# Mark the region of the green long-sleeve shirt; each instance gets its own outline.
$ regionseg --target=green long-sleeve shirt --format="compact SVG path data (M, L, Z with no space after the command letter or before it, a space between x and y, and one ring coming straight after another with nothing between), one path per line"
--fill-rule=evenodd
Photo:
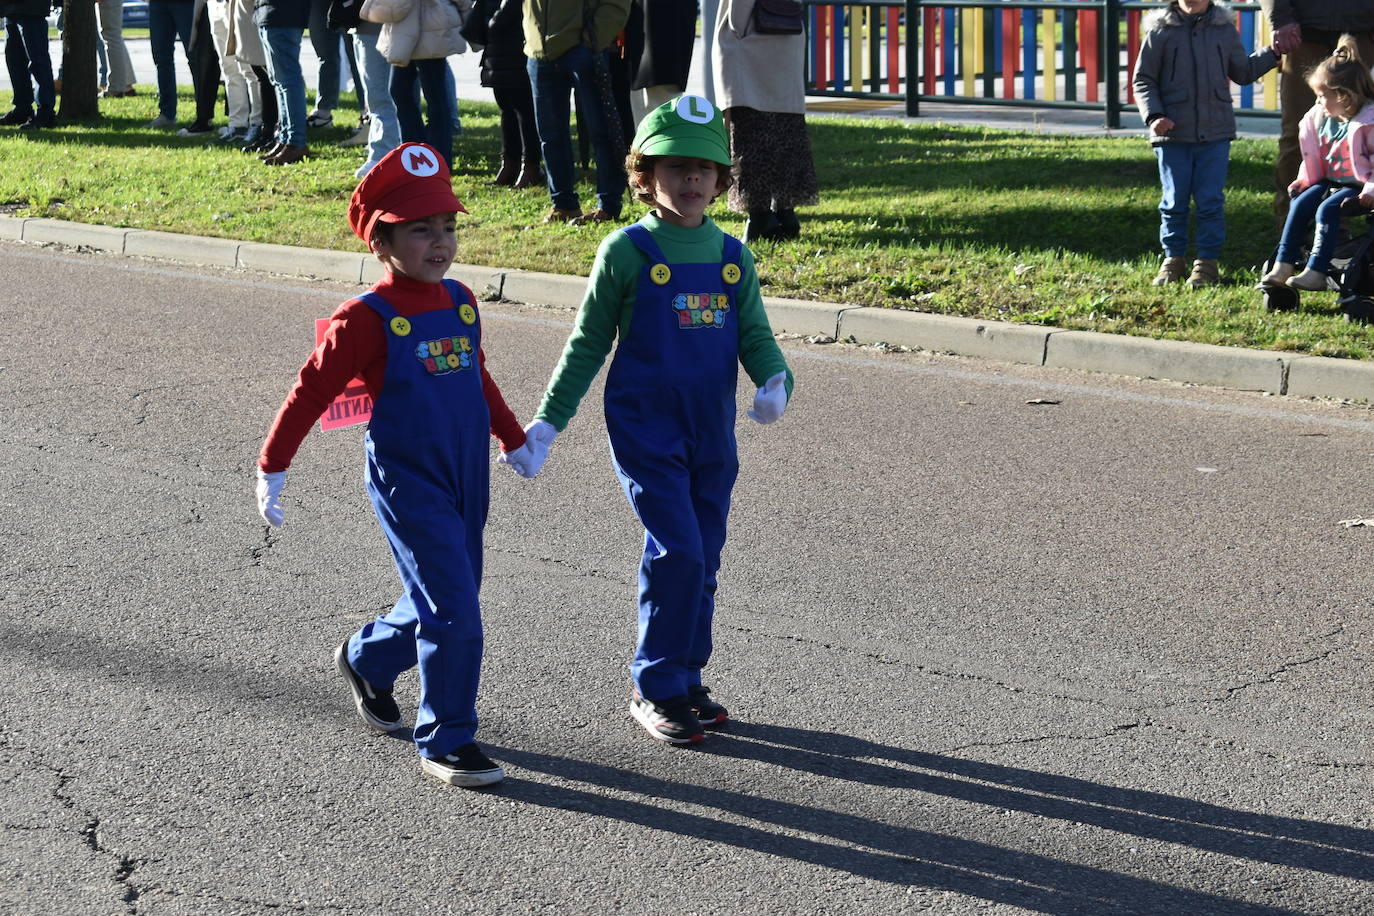
M572 418L618 336L628 332L636 301L640 275L648 260L626 234L613 231L600 246L574 328L549 383L535 418L547 421L561 432ZM741 277L736 289L734 306L739 338L739 359L749 377L757 387L779 372L787 373L786 388L790 400L794 378L774 337L762 301L752 254L744 247L741 256ZM721 263L725 234L707 217L699 227L685 228L672 225L649 213L639 222L651 231L669 263Z

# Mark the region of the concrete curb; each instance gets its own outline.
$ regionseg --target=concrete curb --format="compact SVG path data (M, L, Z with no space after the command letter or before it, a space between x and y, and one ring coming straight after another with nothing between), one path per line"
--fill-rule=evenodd
M1374 363L1053 328L886 309L765 297L771 323L777 332L888 344L1007 362L1195 383L1204 385L1306 397L1326 397L1374 401ZM363 254L254 243L41 219L0 216L0 240L49 243L219 267L230 267L355 283L373 283L382 273L376 259ZM456 264L448 273L471 285L481 298L576 308L581 302L587 278Z
M1212 346L1202 344L1075 331L1055 332L1048 341L1044 365L1189 382L1227 388L1285 393L1286 365L1294 358L1276 352Z
M840 317L838 338L874 342L982 357L1001 361L1039 365L1044 363L1047 342L1054 329L1043 327L870 307L846 309Z

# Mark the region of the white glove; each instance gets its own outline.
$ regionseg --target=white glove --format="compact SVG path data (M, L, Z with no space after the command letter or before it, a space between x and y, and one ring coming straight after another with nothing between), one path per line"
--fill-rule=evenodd
M761 424L770 424L781 418L787 403L787 395L785 386L786 372L779 372L768 379L764 385L758 389L753 401L753 407L746 412L750 418Z
M498 463L510 465L522 477L533 478L538 474L547 458L549 448L558 434L557 430L552 424L542 420L535 420L525 427L526 443L520 448L498 457Z
M258 468L256 493L259 513L266 522L274 527L282 527L284 514L280 498L286 477L285 471L267 473Z
M559 432L551 423L543 420L536 419L526 426L524 430L528 439L532 440L545 451L552 445Z
M499 454L498 463L510 466L520 477L531 478L537 476L547 456L547 448L538 449L528 437L526 443L516 450Z

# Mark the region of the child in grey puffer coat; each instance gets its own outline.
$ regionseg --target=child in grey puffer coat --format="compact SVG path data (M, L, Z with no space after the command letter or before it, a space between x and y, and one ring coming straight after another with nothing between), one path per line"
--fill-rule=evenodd
M1231 141L1237 136L1230 83L1250 84L1277 65L1279 56L1273 46L1247 55L1239 39L1231 9L1212 0L1174 0L1170 6L1148 17L1133 82L1139 113L1148 127L1151 145L1158 159L1162 193L1159 208L1161 218L1160 241L1166 255L1153 284L1160 286L1185 278L1190 202L1197 205L1197 258L1187 282L1194 288L1215 284L1219 278L1217 262L1225 236L1224 191Z

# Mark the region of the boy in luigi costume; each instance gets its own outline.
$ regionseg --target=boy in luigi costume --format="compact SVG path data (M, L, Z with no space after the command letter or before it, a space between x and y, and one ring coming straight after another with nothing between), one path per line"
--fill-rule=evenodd
M537 465L574 413L618 337L606 382L604 403L613 467L646 534L639 576L638 642L630 667L634 690L630 714L656 740L687 745L704 739L703 727L725 724L729 714L702 682L702 671L709 660L717 578L731 494L739 467L735 434L737 374L741 363L758 390L748 416L765 425L780 419L793 387L792 374L771 332L750 251L703 214L709 204L729 188L731 162L722 114L705 98L686 95L657 106L641 123L626 163L632 189L652 210L637 223L614 232L601 243L575 326L527 434Z

